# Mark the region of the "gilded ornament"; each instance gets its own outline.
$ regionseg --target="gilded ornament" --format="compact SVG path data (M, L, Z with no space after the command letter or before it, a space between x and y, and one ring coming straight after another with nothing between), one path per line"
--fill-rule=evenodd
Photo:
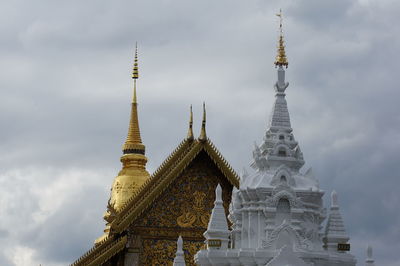
M280 12L281 13L275 14L279 17L280 21L280 34L278 44L278 51L275 62L274 61L275 66L281 66L279 67L285 66L287 69L288 65L288 61L286 55L284 42L282 25L283 17L281 9Z
M204 227L207 227L210 215L210 214L204 211L205 209L205 201L206 195L204 192L196 191L193 194L193 198L191 202L193 203L192 207L193 211L186 212L181 215L177 218L177 224L182 227L191 227L196 221L201 225Z

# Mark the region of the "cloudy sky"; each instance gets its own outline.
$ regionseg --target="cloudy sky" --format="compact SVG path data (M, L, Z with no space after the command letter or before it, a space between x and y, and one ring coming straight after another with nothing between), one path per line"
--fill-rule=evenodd
M373 246L377 265L388 266L400 265L400 166L399 65L400 29L400 2L395 0L338 0L334 1L306 0L269 1L265 0L207 0L197 1L175 0L127 1L84 0L57 1L51 0L1 0L0 8L0 139L0 265L65 265L72 262L89 249L104 227L102 219L112 181L120 168L121 147L127 132L132 84L130 77L134 44L138 40L140 52L140 75L138 90L142 138L147 147L148 168L151 173L186 135L189 105L193 104L195 116L195 133L200 130L202 101L207 103L207 133L238 173L250 163L253 141L261 142L274 98L273 90L276 74L273 64L276 48L278 20L274 15L281 7L285 15L284 28L289 61L287 99L295 135L300 144L307 162L305 169L311 165L325 191L337 190L347 230L351 237L352 251L363 266L367 242Z

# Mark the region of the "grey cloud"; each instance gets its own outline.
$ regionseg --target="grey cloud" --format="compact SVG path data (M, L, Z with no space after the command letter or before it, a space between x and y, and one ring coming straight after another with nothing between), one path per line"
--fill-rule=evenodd
M103 203L104 207L106 203L104 196L103 189L88 187L80 190L69 198L56 212L46 219L44 223L33 228L28 232L21 236L21 242L37 251L37 260L50 263L62 263L67 264L72 262L85 252L92 247L94 239L101 236L103 227L102 214L105 209L96 207Z
M9 231L2 229L0 229L0 238L4 238L8 236L9 235Z

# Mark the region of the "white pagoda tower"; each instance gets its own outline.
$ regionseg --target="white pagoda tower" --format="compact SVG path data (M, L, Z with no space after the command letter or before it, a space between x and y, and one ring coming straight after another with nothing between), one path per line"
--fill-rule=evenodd
M234 265L301 266L305 265L322 266L352 266L356 264L354 256L349 253L350 247L349 241L339 209L338 198L336 192L332 192L330 210L328 215L322 199L324 191L320 190L318 181L313 175L311 168L304 172L300 171L305 162L300 147L293 134L285 96L285 92L289 84L285 80L285 70L288 66L285 50L281 20L278 53L275 63L277 70L277 81L275 85L276 96L267 130L261 145L256 144L253 153L253 161L251 165L255 173L247 174L245 170L240 179L240 189L233 190L229 218L232 230L229 229L224 210L221 203L221 193L217 187L215 204L205 236L206 249L201 250L195 255L195 260L198 265ZM321 225L327 217L326 228Z

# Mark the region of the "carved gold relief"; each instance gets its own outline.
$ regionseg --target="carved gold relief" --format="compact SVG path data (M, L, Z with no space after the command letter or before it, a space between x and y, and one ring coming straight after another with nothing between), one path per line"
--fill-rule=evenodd
M178 217L177 220L178 225L182 227L191 227L196 220L197 218L195 214L188 212L189 213L185 213Z
M155 202L149 211L140 218L136 224L136 226L158 226L162 225L164 227L203 228L207 228L208 223L214 201L215 188L219 180L216 178L205 176L204 173L200 174L194 172L193 175L188 176L179 180L159 199ZM225 188L223 198L230 200L230 191ZM228 202L223 204L227 206Z
M192 212L191 210L185 212L177 218L177 223L179 226L187 228L187 227L191 227L196 222L202 226L207 227L210 214L209 213L204 210L206 210L205 203L206 194L204 192L196 191L193 194L193 199L189 202L193 202L192 208Z
M172 265L175 256L176 248L171 241L167 240L155 240L145 239L143 242L143 254L141 258L142 265Z

